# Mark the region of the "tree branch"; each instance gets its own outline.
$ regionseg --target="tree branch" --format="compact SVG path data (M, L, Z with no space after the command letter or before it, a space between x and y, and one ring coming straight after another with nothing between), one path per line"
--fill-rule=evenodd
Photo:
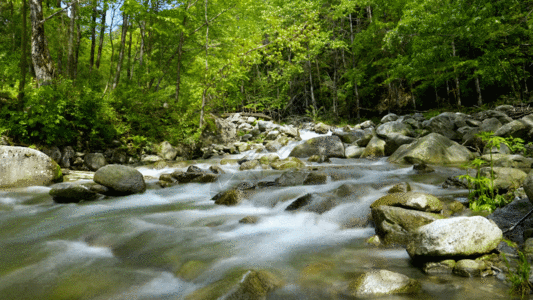
M58 14L64 11L69 8L69 7L75 3L76 3L80 4L79 0L77 1L75 0L70 3L64 8L52 14L46 18L45 18L39 22L39 24L43 24L44 23L48 20L52 18Z

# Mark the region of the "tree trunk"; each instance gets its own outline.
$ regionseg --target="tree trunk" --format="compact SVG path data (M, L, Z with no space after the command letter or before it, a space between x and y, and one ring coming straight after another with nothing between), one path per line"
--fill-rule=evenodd
M129 37L128 54L127 73L127 78L130 82L132 79L131 60L131 56L132 40L132 36L133 30L130 29L129 33Z
M77 36L75 48L74 64L73 69L73 75L74 73L73 79L77 79L78 65L79 53L81 41L81 33L80 22L78 21L76 25L77 29Z
M413 88L412 83L410 83L410 87L412 98L413 110L416 111L416 101L414 92Z
M43 20L42 4L42 0L30 0L30 10L32 27L31 50L32 62L38 86L41 86L46 84L53 79L55 73L53 63L49 52L45 35L44 25L41 21Z
M461 94L459 78L457 74L456 66L455 68L454 66L455 77L457 96L457 104L460 108L461 104ZM452 45L453 57L456 57L456 53L454 40L452 40Z
M27 1L23 0L22 7L22 21L21 19L22 27L22 36L21 47L20 70L20 79L18 89L18 95L19 105L21 105L24 97L24 91L26 79L27 69L27 10Z
M183 32L181 32L178 47L177 68L176 88L176 92L175 99L176 103L179 103L179 97L181 82L181 63L183 51L182 51L185 38Z
M128 17L124 12L123 15L123 22L122 26L121 43L119 52L119 56L116 69L115 78L112 86L112 90L116 88L119 82L122 65L125 49L125 44L127 36L128 24Z
M74 51L75 46L74 43L74 38L76 26L76 15L77 5L75 1L76 0L72 0L75 2L70 6L70 24L69 29L68 52L68 61L67 66L68 74L71 79L74 79L74 66L75 62Z
M312 105L315 110L318 109L316 104L316 100L314 95L314 91L312 74L312 70L310 60L309 50L309 46L307 44L307 56L308 60L307 60L309 71L310 92L311 97Z
M482 106L483 102L482 100L482 96L481 92L479 78L477 74L475 77L476 88L478 95L478 100L477 102L478 106Z
M102 10L100 28L99 45L96 62L95 65L98 70L100 66L101 57L102 53L103 43L105 34L106 24L105 26L106 14L106 6L104 2L103 6L104 6Z
M369 22L370 23L372 23L372 11L371 6L367 6L366 9L368 14Z
M91 31L91 44L90 55L89 68L89 72L92 72L93 64L94 66L94 61L96 41L96 28L97 8L97 0L93 0L93 10L92 14Z
M205 54L206 55L205 59L205 70L204 83L205 85L204 90L202 96L202 102L201 107L199 124L199 128L202 128L206 102L208 87L208 68L209 70L208 61L208 41L209 25L207 13L208 4L208 0L205 0L205 11L206 33Z
M360 121L360 102L357 82L355 74L354 74L353 78L354 96L355 97L356 113L357 123L361 122ZM354 40L354 34L352 20L352 15L350 12L349 16L350 24L350 37L352 46L353 48ZM352 51L352 67L355 73L356 64L355 59L355 54L353 50Z

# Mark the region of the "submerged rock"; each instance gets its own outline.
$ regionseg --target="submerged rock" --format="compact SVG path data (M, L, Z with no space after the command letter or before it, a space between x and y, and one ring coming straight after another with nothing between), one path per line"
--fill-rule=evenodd
M280 160L274 160L270 165L273 169L280 170L285 170L293 168L302 168L306 165L301 160L295 157L290 157Z
M142 174L137 170L131 167L122 165L113 165L106 165L95 172L93 180L98 183L109 188L108 195L126 195L139 193L143 193L146 189L146 185Z
M41 152L33 149L22 147L0 146L0 188L13 187L23 187L37 185L49 185L54 182L62 181L63 178L60 166L48 156Z
M220 205L233 206L238 204L242 201L243 197L243 194L241 190L237 189L233 189L224 192L221 194L215 196L212 200L215 200L215 204Z
M95 200L99 195L88 187L84 185L75 183L68 183L64 182L53 186L49 193L51 195L55 203L79 203L79 202Z
M380 157L385 155L385 141L376 136L374 136L367 144L365 149L361 155L361 158L374 157Z
M443 209L443 205L441 201L437 198L431 195L422 193L414 192L400 192L396 193L393 193L383 196L369 206L373 209L383 205L394 206L428 212L439 212Z
M421 288L421 284L416 280L410 278L404 275L386 270L378 270L365 273L355 280L350 283L349 286L348 291L351 296L360 297L377 296L381 295L400 294L410 294L417 293Z
M298 198L291 203L285 210L288 211L293 211L297 210L302 211L308 211L317 213L321 214L331 209L336 205L336 201L331 197L327 197L314 193L310 193Z

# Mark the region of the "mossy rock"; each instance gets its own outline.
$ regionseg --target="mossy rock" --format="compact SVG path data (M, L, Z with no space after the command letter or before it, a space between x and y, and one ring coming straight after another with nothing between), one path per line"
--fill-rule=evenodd
M352 296L359 297L376 296L398 294L412 294L416 293L421 289L421 285L419 281L410 278L404 275L386 270L376 270L374 271L366 272L351 282L348 287L348 294Z
M236 205L241 202L241 201L243 197L243 192L240 190L236 189L232 189L227 191L223 193L215 200L215 204L220 205L232 206Z
M443 207L442 203L439 199L434 196L427 194L415 192L401 192L397 193L393 193L383 196L369 206L373 209L383 205L400 207L422 211L429 212L438 212L442 211Z
M191 281L195 279L207 269L209 265L207 262L201 261L193 260L186 263L176 272L176 276L177 276L187 281Z
M190 294L185 297L186 300L213 300L221 298L228 300L247 300L266 299L268 293L282 286L283 282L279 277L268 271L264 270L235 270L226 274L224 278L213 283Z
M410 192L412 189L409 183L405 182L401 182L401 183L396 184L387 191L388 194L403 192Z
M288 157L288 158L281 160L277 160L271 163L270 165L273 169L280 170L285 170L293 168L301 168L305 167L305 163L304 163L299 159L295 157Z
M226 164L233 165L238 164L238 160L237 159L233 159L225 158L220 160L220 165L228 165Z

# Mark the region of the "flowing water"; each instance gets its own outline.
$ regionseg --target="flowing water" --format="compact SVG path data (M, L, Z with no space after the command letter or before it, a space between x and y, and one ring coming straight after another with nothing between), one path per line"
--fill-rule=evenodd
M285 285L269 295L267 299L351 299L342 292L347 282L362 272L374 269L385 269L407 275L422 282L422 292L413 296L389 296L381 299L508 299L507 287L497 278L463 278L452 276L427 276L412 265L404 248L380 249L366 244L365 240L374 234L374 229L364 221L370 212L369 205L385 193L395 183L409 181L414 190L452 198L463 195L465 191L439 188L447 176L459 174L460 170L452 168L437 168L437 172L429 175L418 175L409 167L388 164L385 160L333 159L331 164L313 164L317 168L329 174L328 184L321 185L267 188L248 195L242 203L234 207L216 206L211 199L215 194L244 181L274 180L282 172L271 170L237 171L238 165L221 165L226 172L217 182L208 184L187 184L161 189L156 185L158 175L175 169L156 170L141 168L141 173L155 178L147 181L149 188L144 194L113 198L78 204L54 204L49 194L50 187L33 187L0 192L0 299L178 299L219 280L236 269L268 269L283 277ZM284 209L299 196L314 192L335 195L335 207L321 214L306 212L288 212ZM201 169L219 163L219 158L196 163ZM238 221L247 216L258 217L257 224L243 224ZM287 156L293 144L280 150L280 156ZM303 134L308 139L312 134Z

